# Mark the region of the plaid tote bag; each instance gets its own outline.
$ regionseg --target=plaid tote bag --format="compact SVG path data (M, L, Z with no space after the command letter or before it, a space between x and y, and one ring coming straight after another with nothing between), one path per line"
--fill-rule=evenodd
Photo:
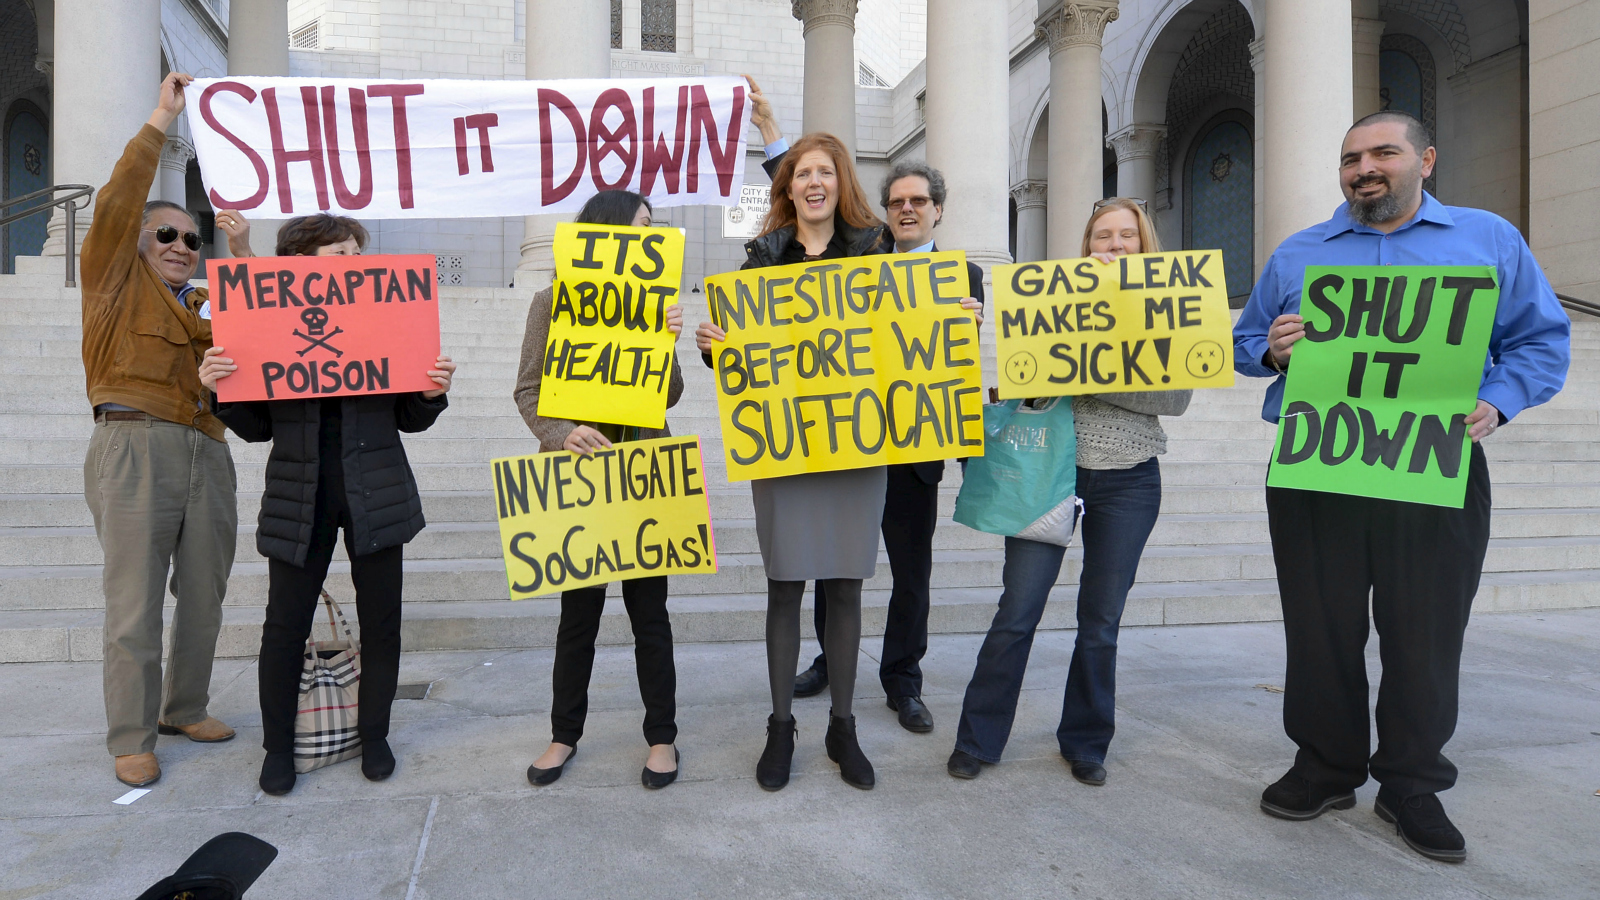
M358 729L358 695L360 675L359 643L354 639L349 625L336 601L324 590L321 595L327 609L333 640L320 642L308 638L299 690L299 701L294 730L294 770L300 774L361 755L361 745ZM338 639L341 626L345 638Z

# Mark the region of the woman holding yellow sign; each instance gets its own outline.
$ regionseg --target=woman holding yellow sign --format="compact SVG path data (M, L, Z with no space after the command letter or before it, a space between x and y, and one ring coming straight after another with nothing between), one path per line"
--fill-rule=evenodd
M759 545L768 580L766 634L770 689L773 703L766 746L757 766L757 782L767 790L780 790L789 780L797 728L791 709L800 644L800 610L807 580L825 585L827 634L821 637L830 664L831 718L825 741L829 758L839 764L842 778L853 786L868 790L876 783L873 768L859 747L851 706L860 644L862 582L874 575L888 470L883 466L751 480ZM748 269L891 252L893 244L886 228L874 215L856 175L851 155L834 135L811 132L794 143L774 172L770 208L758 236L746 244ZM716 344L726 337L721 327L703 322L696 331L697 343L709 367Z
M1056 738L1075 779L1090 785L1105 784L1104 760L1113 732L1117 632L1142 552L1158 516L1162 494L1158 455L1165 452L1166 440L1157 416L1182 414L1189 404L1191 390L1080 395L1072 399L1076 444L1076 493L1085 510L1082 526L1084 554L1077 608L1078 629ZM946 768L953 777L977 778L983 763L998 763L1008 739L1034 634L1061 568L1066 546L1008 536L999 608L981 650L965 696L956 745ZM1142 201L1110 197L1097 203L1084 232L1082 253L1107 265L1125 255L1161 251Z
M635 637L636 671L646 712L643 729L650 751L640 779L646 788L659 789L671 784L678 775L675 714L675 673L671 626L667 610L668 580L664 575L623 580L622 594ZM596 641L606 597L606 584L562 592L552 681L551 744L526 772L531 784L548 785L560 778L582 735L587 712L587 691L594 661ZM612 447L616 443L668 436L668 430L542 416L540 400L554 289L537 292L530 306L514 398L523 417L544 452L563 450L586 455ZM640 194L613 189L595 194L577 215L576 222L597 225L650 227L652 208ZM669 408L677 404L685 384L674 353L666 403ZM675 337L681 330L681 307L673 303L665 312L666 327Z

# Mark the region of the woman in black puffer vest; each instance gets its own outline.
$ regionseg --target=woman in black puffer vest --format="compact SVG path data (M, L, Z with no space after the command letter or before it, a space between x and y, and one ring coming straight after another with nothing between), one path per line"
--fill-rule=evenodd
M425 527L419 492L399 435L427 430L444 410L455 363L442 355L428 374L440 388L423 392L297 400L215 403L217 417L246 442L272 441L257 533L257 548L269 563L269 591L258 669L265 757L259 783L264 792L280 796L294 787L294 728L305 649L340 527L350 561L361 633L359 711L363 775L381 781L392 773L396 763L386 740L399 669L403 546ZM279 233L277 255L349 255L358 253L368 239L365 229L353 219L323 214L290 221ZM237 368L216 346L207 352L199 374L209 389ZM239 221L237 212L221 213Z

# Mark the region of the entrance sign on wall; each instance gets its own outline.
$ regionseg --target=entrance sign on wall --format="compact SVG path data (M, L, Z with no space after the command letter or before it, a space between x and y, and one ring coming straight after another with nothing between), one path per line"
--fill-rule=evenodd
M1301 312L1305 322L1305 337L1294 343L1268 485L1321 491L1462 508L1467 478L1467 416L1475 409L1500 291L1494 266L1432 267L1428 266L1306 267Z
M225 402L283 399L306 399L318 396L425 391L439 387L425 374L434 367L440 352L440 330L433 255L385 256L269 257L209 260L208 271L214 341L239 367L232 375L218 381L218 398Z
M1221 251L1201 250L1124 256L1107 265L1091 258L995 266L994 279L999 397L1003 399L1232 386L1233 381L1231 320Z
M717 572L717 560L698 436L693 435L620 443L587 456L564 451L492 460L500 534L511 599L521 599L639 577Z
M705 278L710 313L728 337L714 349L720 419L729 481L983 455L983 423L978 338L973 315L958 305L969 293L963 252L940 252L836 259L726 273Z
M722 77L530 81L454 80L381 81L368 79L245 77L197 79L185 90L189 119L207 193L213 207L252 211L267 219L325 212L369 218L450 218L506 216L577 211L597 191L620 188L644 194L656 206L737 204L744 171L749 104L742 78Z
M723 208L722 236L726 239L748 239L756 237L759 233L761 225L770 207L770 185L746 184L741 189L738 205Z
M552 287L551 320L539 395L542 416L659 428L664 426L676 335L666 329L666 309L678 303L686 236L677 228L643 228L559 222L554 243L556 279Z

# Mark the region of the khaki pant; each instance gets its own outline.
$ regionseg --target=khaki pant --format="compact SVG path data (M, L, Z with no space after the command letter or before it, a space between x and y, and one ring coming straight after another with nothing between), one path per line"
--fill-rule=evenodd
M236 478L229 448L190 427L152 418L144 421L96 422L85 464L85 495L104 554L104 693L108 726L107 748L114 757L154 751L158 720L173 725L193 724L206 719L211 673L227 582L234 559L237 533ZM176 600L164 690L161 667L164 588L171 562L171 588Z

